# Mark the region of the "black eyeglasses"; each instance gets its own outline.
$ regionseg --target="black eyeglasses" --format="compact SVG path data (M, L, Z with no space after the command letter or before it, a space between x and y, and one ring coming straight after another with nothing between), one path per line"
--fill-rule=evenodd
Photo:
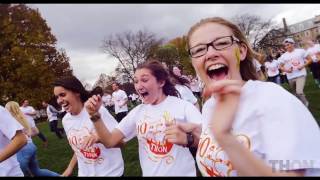
M240 40L233 36L224 36L216 39L209 43L205 44L200 44L193 47L189 49L189 55L193 58L197 58L202 56L206 54L208 50L209 46L211 46L216 50L222 50L229 47L233 45L234 41L235 42L239 43L240 41Z

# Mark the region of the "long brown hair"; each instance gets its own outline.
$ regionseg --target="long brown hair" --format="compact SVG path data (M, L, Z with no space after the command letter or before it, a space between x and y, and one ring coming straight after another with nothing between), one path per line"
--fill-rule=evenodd
M90 92L87 91L82 84L79 79L74 76L64 76L66 77L61 77L61 78L54 81L53 84L54 87L60 86L66 89L76 93L79 93L80 95L81 102L84 103L90 96Z
M227 27L231 30L235 37L239 39L241 44L245 45L247 48L247 54L245 58L245 59L240 62L240 72L242 79L246 81L251 79L252 80L258 80L257 75L253 62L254 55L254 51L251 47L248 41L245 37L244 35L238 27L238 26L220 17L213 17L209 18L206 18L201 20L190 28L187 35L187 49L188 51L190 47L189 42L190 44L190 38L194 31L203 25L210 23L217 23L223 25Z
M150 59L145 62L146 63L139 64L136 70L143 69L149 69L158 82L160 81L164 81L165 83L163 87L163 91L165 95L167 95L179 97L179 93L178 92L175 88L172 82L170 81L168 72L160 61L154 59Z

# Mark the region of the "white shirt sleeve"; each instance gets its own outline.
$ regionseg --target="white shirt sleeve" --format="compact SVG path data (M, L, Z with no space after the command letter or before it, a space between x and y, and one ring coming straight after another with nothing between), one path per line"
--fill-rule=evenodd
M301 53L303 54L303 58L306 58L309 54L308 51L307 51L303 49L301 49ZM305 59L305 60L306 60L307 59Z
M17 120L12 117L10 113L5 109L1 106L0 107L0 119L1 121L0 126L0 130L8 139L12 139L16 134L16 131L21 130L23 130L23 126L17 122Z
M128 99L128 97L125 91L122 90L121 93L121 97L124 101L124 99Z
M115 119L108 111L105 107L101 106L99 110L100 115L101 113L101 118L106 126L110 132L116 127L118 126L118 122Z
M30 108L31 113L37 112L36 111L32 106L29 106Z
M186 102L185 110L185 114L187 122L189 122L197 124L201 124L202 122L202 116L200 111L192 104L188 102Z
M140 105L131 110L120 122L117 127L123 134L125 136L124 141L126 142L130 140L136 136L137 135L136 128L136 123L137 119L135 115L137 114L139 109L141 105Z
M280 66L280 64L284 64L283 55L283 53L277 60L279 64Z
M266 161L271 165L278 165L280 163L285 164L289 161L290 163L299 162L299 165L291 166L287 165L281 166L281 170L285 170L283 168L291 169L320 168L320 132L319 127L311 113L297 98L279 86L279 89L273 93L272 97L264 97L264 101L269 103L269 104L262 108L260 108L259 116L261 121L261 132L264 152L266 156ZM273 100L277 100L276 103L270 104ZM313 163L302 163L306 161ZM277 162L278 164L272 164Z
M256 73L257 72L261 70L261 66L262 66L258 60L256 59L254 59L254 64L256 69Z
M189 88L185 86L183 86L184 88L185 93L186 97L185 97L187 101L191 102L192 104L196 104L197 103L197 99Z

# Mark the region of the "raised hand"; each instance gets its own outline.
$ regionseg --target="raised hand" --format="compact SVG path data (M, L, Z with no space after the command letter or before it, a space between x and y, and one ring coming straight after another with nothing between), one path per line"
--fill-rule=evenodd
M90 134L90 135L85 137L83 140L82 144L82 148L85 149L91 146L99 141L99 137L98 136L94 134Z
M86 109L89 114L89 115L93 115L94 113L98 112L98 111L100 108L102 104L102 99L100 95L94 95L88 99L85 103L84 105Z
M237 80L221 80L216 82L212 83L204 89L204 94L212 96L213 95L216 101L215 108L213 112L211 121L210 123L214 136L218 136L230 133L234 119L234 117L237 111L240 98L241 89L245 81Z
M186 145L187 143L187 138L186 131L183 130L180 126L178 122L176 123L170 123L166 122L165 139L166 140L171 143L179 145Z
M191 133L198 138L199 138L201 131L201 125L187 122L173 121L176 123L167 123L166 121L165 140L168 140L169 143L170 142L179 145L187 145L187 133Z

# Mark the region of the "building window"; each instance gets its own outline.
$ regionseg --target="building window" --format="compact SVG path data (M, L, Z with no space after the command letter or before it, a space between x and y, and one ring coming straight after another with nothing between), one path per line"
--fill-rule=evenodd
M295 32L295 28L293 27L290 28L291 33L294 33Z
M299 26L299 30L302 31L304 30L304 28L303 24L300 24Z

